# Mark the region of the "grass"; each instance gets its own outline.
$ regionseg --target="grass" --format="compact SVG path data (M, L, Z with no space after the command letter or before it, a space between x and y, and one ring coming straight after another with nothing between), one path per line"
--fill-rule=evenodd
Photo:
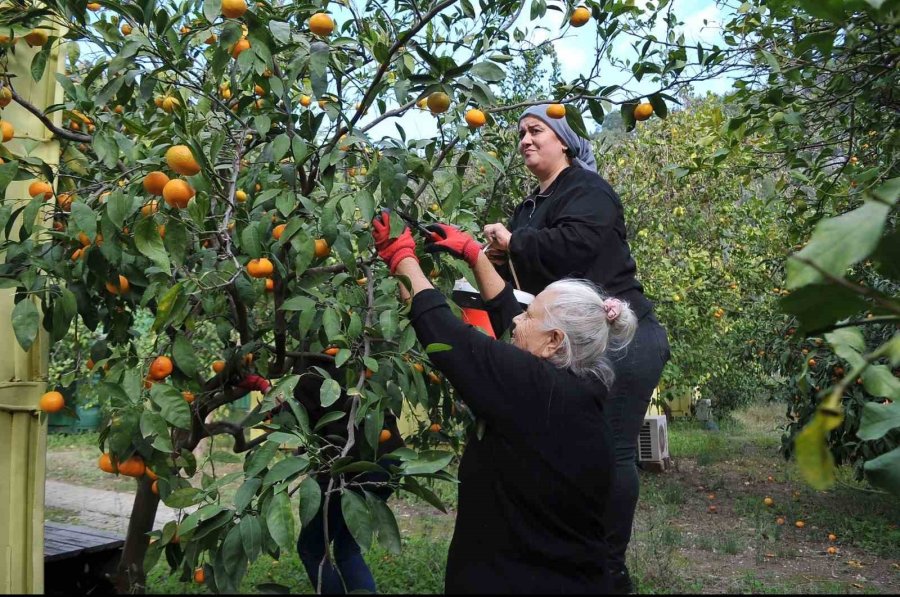
M449 544L449 536L404 536L401 555L393 555L376 545L364 556L374 576L379 593L438 594L443 593L444 570ZM286 554L281 560L275 560L268 556L262 556L249 566L248 571L240 586L240 593L260 593L258 586L265 583L273 583L286 587L291 594L311 594L315 593L304 568L296 553ZM181 579L181 574L173 574L163 559L147 575L147 592L153 594L184 594L209 593L209 589Z

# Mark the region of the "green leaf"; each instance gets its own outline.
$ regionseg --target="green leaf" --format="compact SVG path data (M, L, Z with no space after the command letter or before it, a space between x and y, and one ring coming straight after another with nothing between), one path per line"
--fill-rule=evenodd
M135 227L135 243L139 251L144 255L150 259L162 270L168 275L172 274L168 254L165 249L156 224L152 218L140 218Z
M340 398L341 392L341 388L338 382L332 379L324 380L320 388L320 402L322 407L326 408L332 405Z
M314 309L316 305L316 301L304 296L296 296L287 300L282 304L281 309L287 311L305 311Z
M330 423L338 420L344 417L346 413L342 411L334 411L328 413L321 417L314 427L314 431L317 431L325 426Z
M401 551L401 543L400 532L394 515L390 508L380 499L376 497L367 501L372 513L379 542L390 554L399 555Z
M245 466L245 474L249 477L255 476L268 466L269 463L278 451L278 444L273 442L267 442L257 449L253 451L247 459Z
M581 137L589 140L589 138L581 113L577 110L573 104L568 104L566 107L566 121L575 133Z
M52 44L48 43L43 47L41 51L34 55L31 64L30 72L34 81L39 81L43 78L50 54Z
M397 312L393 309L388 309L381 312L379 316L379 321L384 339L388 340L392 339L397 330L399 321Z
M26 297L15 305L12 312L12 324L16 338L23 350L28 351L36 339L40 322L40 318L38 310L33 301L30 297Z
M203 13L206 19L209 23L213 23L218 17L221 11L221 0L203 0Z
M0 197L5 197L6 190L9 183L15 179L18 172L19 165L17 161L8 161L3 164L0 164Z
M320 99L327 93L327 85L326 70L328 65L330 54L330 50L329 45L321 42L312 42L310 46L309 60L311 87L315 97Z
M248 256L254 259L259 259L262 255L262 248L258 228L254 225L249 225L244 228L241 234L241 247Z
M262 484L262 480L257 477L252 477L245 480L235 493L234 500L235 509L237 513L242 513L253 500Z
M129 216L135 209L134 204L130 197L125 196L122 192L116 191L111 194L107 202L107 214L111 221L115 224L116 228L121 229L124 225L125 218Z
M797 463L802 476L813 488L820 490L827 489L835 483L834 460L826 442L826 437L829 430L825 425L824 419L817 412L813 418L795 437L795 444Z
M889 368L883 365L870 365L862 374L863 384L867 392L874 396L886 398L893 400L900 400L900 381L894 376Z
M891 205L895 204L900 196L900 177L896 177L885 181L878 187L873 190L872 193L881 200Z
M165 420L170 424L181 429L190 429L191 419L190 407L179 390L169 385L161 383L154 383L151 388L151 399L156 405L160 407L160 413Z
M171 452L173 449L168 427L164 419L159 414L146 410L141 413L140 428L143 438L151 441L151 445L156 449L162 452Z
M809 284L796 290L789 295L781 299L780 303L782 311L796 316L800 323L798 327L799 333L816 332L827 328L833 324L854 314L861 312L867 308L867 303L862 297L850 289L830 284Z
M164 504L172 508L180 509L189 507L198 503L203 499L204 493L202 490L191 487L187 487L175 490L162 500Z
M263 535L262 526L258 516L252 514L243 517L238 525L240 529L240 533L243 549L248 559L252 562L261 554L263 546Z
M329 307L324 311L322 323L327 339L331 341L335 338L340 335L341 327L340 317L335 309Z
M306 477L300 484L298 489L299 503L299 512L301 523L304 526L309 524L316 515L320 507L322 498L322 493L321 488L316 480L311 477Z
M858 208L836 217L824 220L817 225L807 246L790 258L787 263L787 286L791 289L822 281L823 276L812 267L799 259L805 259L815 264L827 273L837 277L842 277L849 266L865 258L876 248L891 208L883 203L875 201L868 201Z
M426 354L430 354L452 350L452 346L442 343L432 343L427 345L425 349Z
M868 480L873 485L891 492L896 496L900 496L900 447L898 447L872 460L868 461L864 464L864 469Z
M419 452L417 460L404 462L401 468L401 473L405 475L424 474L432 474L437 472L447 466L453 460L453 453L434 450L426 450Z
M857 434L860 439L868 441L878 440L891 430L896 428L900 428L900 402L895 401L888 404L881 404L874 402L868 402L864 405L859 428Z
M77 230L83 231L92 240L96 237L97 225L97 217L94 211L88 206L80 201L72 202L71 209L71 216L74 221Z
M371 515L365 500L353 491L349 490L344 490L341 495L341 508L345 522L353 537L359 545L362 551L367 552L371 545L373 530L373 523Z
M263 484L267 486L287 479L307 469L310 463L306 457L300 456L291 456L280 461L273 465L266 474L263 479Z
M663 97L660 94L656 93L649 96L649 101L653 108L654 112L659 118L664 119L667 117L668 113L667 105Z
M487 61L483 61L478 63L477 63L472 67L470 72L477 77L478 77L487 82L499 82L505 79L506 73L502 67L493 62Z
M230 529L222 544L221 551L222 560L227 570L232 571L240 569L247 565L247 557L244 551L242 532L239 524Z
M275 494L269 502L265 513L268 532L277 545L286 552L296 549L296 543L295 525L288 493L284 491Z
M274 38L285 45L290 42L291 36L290 27L289 23L277 21L269 21L269 28Z
M196 377L200 366L196 352L190 341L184 335L177 335L173 344L172 352L176 366L188 377Z

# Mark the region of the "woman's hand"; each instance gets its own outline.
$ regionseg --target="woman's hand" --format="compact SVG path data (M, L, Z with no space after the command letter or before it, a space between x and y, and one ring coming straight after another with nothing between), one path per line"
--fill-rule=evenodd
M372 220L372 234L379 257L387 264L393 275L400 261L407 258L413 258L418 264L418 259L415 254L415 242L407 225L397 238L390 238L390 213L386 209Z
M470 235L453 226L438 223L427 226L428 230L432 231L432 238L426 240L425 250L430 253L439 252L446 252L465 261L470 267L474 268L482 246L474 240Z
M485 237L491 246L491 251L508 251L511 237L511 233L503 224L497 223L489 224L484 227L484 231Z

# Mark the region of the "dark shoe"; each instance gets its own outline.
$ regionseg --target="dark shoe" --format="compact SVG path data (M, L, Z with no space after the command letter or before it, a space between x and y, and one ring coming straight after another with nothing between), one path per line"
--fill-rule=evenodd
M626 595L634 593L634 586L627 569L627 568L612 572L611 594L618 595Z

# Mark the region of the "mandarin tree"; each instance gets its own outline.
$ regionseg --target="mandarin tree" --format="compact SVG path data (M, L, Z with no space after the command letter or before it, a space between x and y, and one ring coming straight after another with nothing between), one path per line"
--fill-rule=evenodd
M453 451L430 449L445 436L426 431L438 421L448 430L455 411L445 380L425 365L429 347L420 347L397 299L397 282L375 269L368 222L382 205L425 220L442 217L471 226L490 191L486 182L462 191L475 166L500 166L481 146L498 114L548 100L564 103L569 124L584 135L583 110L600 119L617 104L630 111L643 98L660 108L685 70L685 63L661 51L636 57L654 84L647 95L602 82L598 68L553 85L516 106L496 101L511 65L525 49L533 49L536 26L566 35L574 4L534 2L526 15L519 1L482 2L477 10L468 0L396 1L390 14L362 3L173 2L107 3L88 9L76 0L0 4L0 28L12 32L10 43L0 47L0 62L26 42L39 48L30 75L40 79L56 44L65 44L70 70L58 76L67 128L59 128L17 91L17 80L2 76L2 86L63 143L59 169L1 147L0 181L41 179L55 186L50 199L43 186L20 206L3 204L3 224L22 220L19 237L5 239L0 277L18 290L14 327L23 348L35 341L38 313L24 297L33 293L43 304L43 325L53 341L63 338L74 320L104 335L91 360L104 376L98 390L110 420L100 435L104 467L137 476L137 491L117 583L121 591L142 590L145 567L162 556L186 581L201 564L206 585L217 591L234 591L253 559L294 549L296 530L292 513L299 498L301 524L308 523L320 503L339 498L354 537L366 549L375 537L393 551L400 548L400 537L390 509L354 483L348 473L377 470L386 411L424 409L414 449L395 450L390 483L443 507L418 478L449 479ZM595 55L602 59L631 21L646 27L671 12L663 6L642 10L623 0L595 0L576 18L585 32L593 22ZM201 440L225 435L246 458L243 472L220 477L204 473L193 452ZM275 386L238 422L218 418L218 409L233 403L264 376ZM303 376L318 379L320 407L331 410L314 426L295 396ZM150 531L159 500L175 509L195 509L159 531ZM444 289L463 272L459 264L423 260ZM205 325L212 325L225 351L215 363L198 358L208 344ZM140 354L139 317L152 318L153 350ZM406 133L405 117L426 121L435 133L414 139ZM343 425L347 439L326 435L325 425ZM220 499L225 486L238 487L233 503ZM308 474L331 479L324 494Z

